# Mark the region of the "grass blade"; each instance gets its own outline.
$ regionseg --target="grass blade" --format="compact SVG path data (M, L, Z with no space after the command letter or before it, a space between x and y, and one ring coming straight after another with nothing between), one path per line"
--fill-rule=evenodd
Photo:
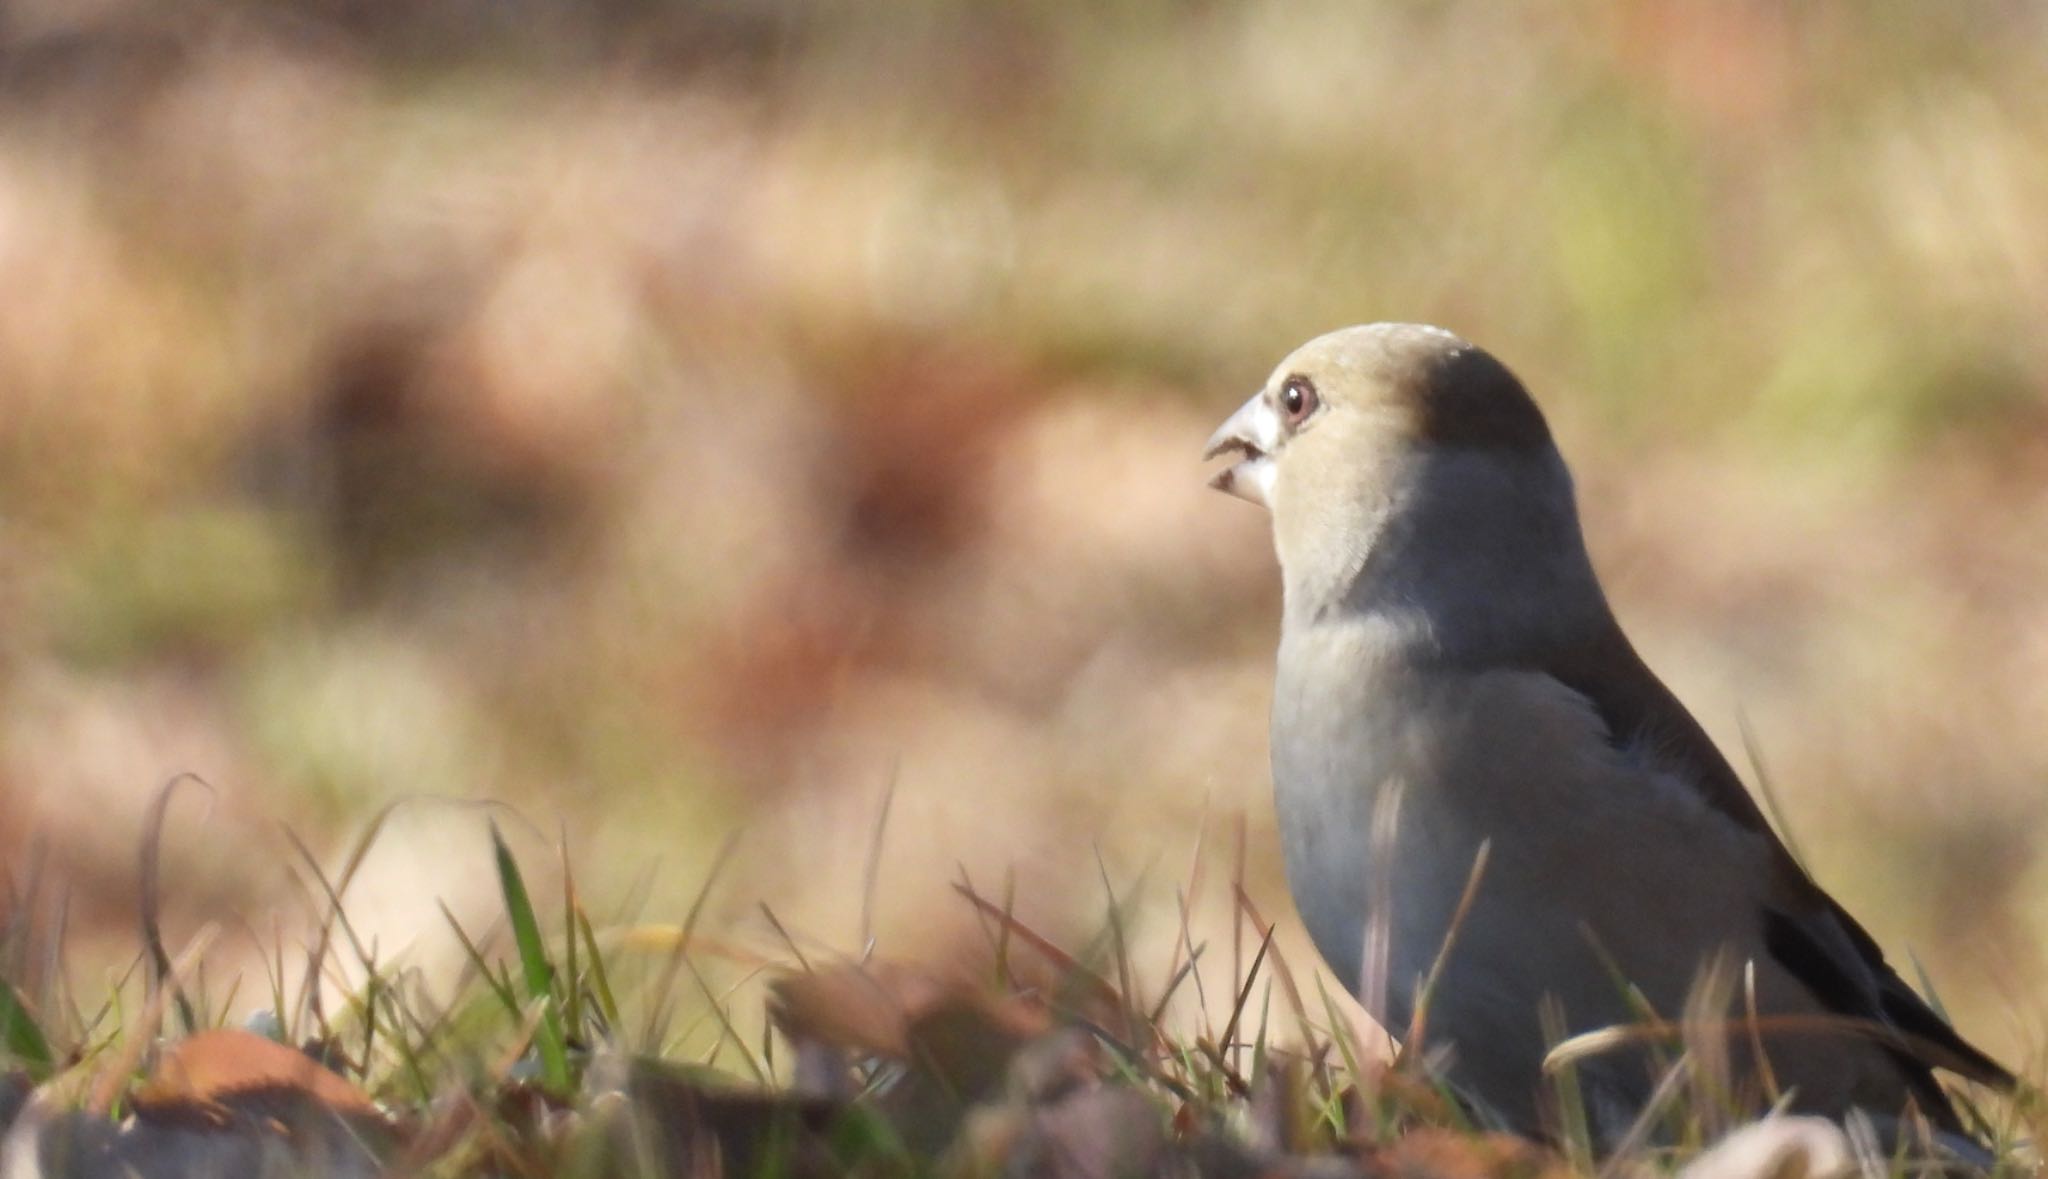
M15 991L4 979L0 979L0 1050L27 1068L32 1078L39 1082L53 1072L54 1060L46 1037Z
M603 1019L607 1033L620 1025L619 1007L611 986L608 969L599 949L593 926L585 912L579 907L575 915L577 928L582 938L589 966L588 978L599 1012Z
M555 972L545 947L524 879L494 820L490 829L500 883L528 997L542 1004L534 1039L540 1059L543 1083L554 1093L568 1093L572 1087L559 1008L554 991Z

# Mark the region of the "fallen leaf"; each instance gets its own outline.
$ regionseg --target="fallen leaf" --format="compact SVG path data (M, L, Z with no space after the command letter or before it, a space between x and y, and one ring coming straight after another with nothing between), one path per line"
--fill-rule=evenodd
M1435 1127L1414 1129L1366 1155L1367 1173L1385 1179L1499 1179L1567 1174L1560 1158L1534 1141L1503 1133L1471 1133Z
M180 1103L218 1104L243 1095L263 1091L286 1091L300 1095L342 1115L383 1120L383 1113L363 1090L298 1050L239 1028L197 1032L167 1049L150 1077L133 1092L131 1100L138 1110L162 1110Z

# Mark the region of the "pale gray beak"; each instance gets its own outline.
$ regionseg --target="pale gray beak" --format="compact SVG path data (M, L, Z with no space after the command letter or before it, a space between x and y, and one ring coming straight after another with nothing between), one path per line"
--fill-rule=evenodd
M1210 481L1211 487L1263 506L1270 506L1270 493L1275 475L1274 452L1280 441L1281 428L1277 412L1262 392L1256 394L1226 420L1208 440L1203 456L1206 460L1231 451L1242 453L1242 459L1219 472Z

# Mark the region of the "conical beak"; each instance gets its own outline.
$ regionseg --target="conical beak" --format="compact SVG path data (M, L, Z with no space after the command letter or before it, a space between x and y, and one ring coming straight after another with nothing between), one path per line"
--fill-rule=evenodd
M1210 481L1211 487L1263 506L1269 506L1269 495L1275 474L1273 453L1279 442L1280 424L1275 410L1262 393L1256 394L1226 420L1208 440L1203 457L1209 459L1234 451L1242 455L1240 460L1218 472Z

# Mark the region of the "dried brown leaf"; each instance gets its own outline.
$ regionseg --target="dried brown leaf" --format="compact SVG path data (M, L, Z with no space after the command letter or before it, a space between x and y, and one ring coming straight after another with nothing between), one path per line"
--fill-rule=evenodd
M170 1047L148 1079L131 1096L138 1109L158 1109L178 1103L214 1104L251 1092L267 1090L296 1092L340 1114L382 1119L383 1114L362 1089L301 1052L258 1035L238 1029L216 1029L190 1036Z

